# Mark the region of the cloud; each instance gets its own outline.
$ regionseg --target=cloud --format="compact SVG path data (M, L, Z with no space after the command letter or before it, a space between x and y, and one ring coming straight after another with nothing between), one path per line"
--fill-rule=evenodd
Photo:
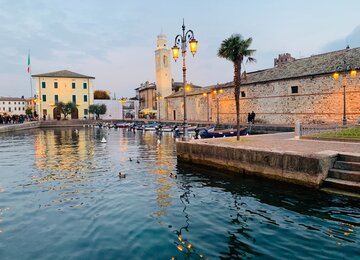
M360 47L360 25L358 25L350 34L343 38L338 39L331 42L325 45L322 49L322 51L327 52L336 50L343 49L348 45L352 48L356 47Z

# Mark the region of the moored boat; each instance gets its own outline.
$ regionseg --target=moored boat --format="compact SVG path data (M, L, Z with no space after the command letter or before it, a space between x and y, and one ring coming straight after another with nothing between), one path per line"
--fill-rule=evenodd
M237 134L237 130L235 129L224 129L220 130L208 129L201 129L203 130L199 131L199 136L202 138L210 138L227 137L236 136ZM240 131L240 135L245 135L249 132L247 132L247 128L241 128Z

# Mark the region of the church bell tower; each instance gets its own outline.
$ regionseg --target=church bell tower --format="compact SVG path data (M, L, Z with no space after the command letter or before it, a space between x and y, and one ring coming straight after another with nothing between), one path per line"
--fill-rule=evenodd
M167 105L164 98L168 96L172 93L172 78L170 62L171 54L168 48L167 43L167 38L165 34L161 34L157 36L157 44L155 52L156 81L157 105L158 114L157 117L159 119L167 119Z

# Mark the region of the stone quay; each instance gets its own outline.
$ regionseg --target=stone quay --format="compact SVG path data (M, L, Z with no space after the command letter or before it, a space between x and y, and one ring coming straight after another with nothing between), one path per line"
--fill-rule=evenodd
M255 175L315 188L323 188L325 183L331 184L332 179L330 174L337 162L345 160L339 158L351 158L350 162L346 162L351 166L353 171L351 176L355 176L350 184L350 190L360 194L360 143L326 141L294 139L294 133L279 133L274 134L246 136L242 136L240 141L236 141L236 137L232 138L223 138L182 141L177 141L177 153L178 161L192 163L229 171L235 173ZM345 180L335 180L346 186L337 185L336 189L347 190L348 178ZM339 169L338 171L347 173L347 171ZM330 187L336 187L331 185L327 185Z

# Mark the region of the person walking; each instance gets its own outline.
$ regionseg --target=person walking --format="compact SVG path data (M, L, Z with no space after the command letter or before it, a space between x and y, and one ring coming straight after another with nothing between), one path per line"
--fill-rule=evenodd
M254 125L255 117L256 115L254 111L252 111L251 116L251 121Z

